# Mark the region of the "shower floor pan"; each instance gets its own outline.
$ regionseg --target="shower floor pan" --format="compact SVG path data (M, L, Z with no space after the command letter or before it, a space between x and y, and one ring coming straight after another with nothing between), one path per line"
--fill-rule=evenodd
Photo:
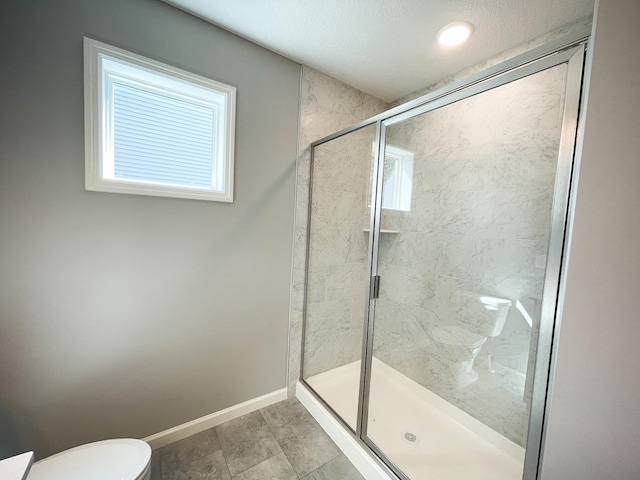
M522 478L524 449L451 404L374 357L373 363L369 412L368 437L412 480L430 479L447 480L517 480ZM360 360L309 378L307 382L350 425L355 426L360 372Z

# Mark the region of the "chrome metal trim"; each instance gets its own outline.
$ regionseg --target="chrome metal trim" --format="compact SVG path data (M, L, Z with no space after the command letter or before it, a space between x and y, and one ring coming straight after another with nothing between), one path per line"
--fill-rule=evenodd
M292 338L294 311L294 293L293 289L295 274L295 256L296 250L295 246L296 236L296 227L297 207L299 198L298 193L301 186L299 182L300 174L300 154L301 122L298 120L297 130L295 172L293 214L294 222L292 230L292 240L290 285L289 314L287 349L286 384L288 392L291 384L291 360ZM303 74L304 66L300 65L298 89L299 87L298 110L298 119L301 119L302 99L301 95L303 83ZM304 330L301 322L301 336ZM300 365L302 365L302 356L300 356ZM303 306L304 304L304 298L303 294Z
M547 260L544 282L541 313L533 381L533 387L523 475L523 480L534 480L539 478L542 461L543 442L548 419L547 410L552 384L554 366L551 361L554 342L560 325L558 305L561 300L559 296L560 283L563 277L563 260L569 214L569 203L574 176L577 171L573 168L574 163L585 54L585 45L581 45L568 62L564 107L553 200Z
M385 126L390 126L408 119L451 104L472 96L483 93L487 91L540 72L569 61L581 46L579 45L546 57L497 76L456 91L444 97L432 101L426 104L413 109L388 118L383 122Z
M363 438L363 442L373 451L375 455L379 457L382 461L387 462L387 468L392 471L395 476L402 480L413 480L402 471L400 467L384 454L383 450L376 445L370 437Z
M304 363L306 343L307 315L309 268L310 245L311 239L310 231L311 225L312 203L313 177L314 167L314 159L315 147L310 147L309 174L308 198L307 213L306 236L305 267L303 301L302 317L301 328L302 328L301 335L300 361L299 376L300 381L304 379Z
M354 437L357 437L357 433L335 409L323 398L321 394L314 389L311 384L304 379L299 380L313 395L313 396L321 402L335 419L339 421Z
M370 276L377 276L379 243L379 236L377 232L379 228L382 208L382 189L384 170L384 162L385 156L384 151L386 142L384 124L380 121L378 125L377 145L372 182L371 213L369 240L369 254ZM360 398L358 409L358 427L357 432L363 439L366 437L368 416L371 369L372 365L375 313L376 301L371 299L371 284L366 297L368 306L363 339L363 351L361 365Z
M371 277L372 287L371 295L371 299L375 299L379 298L380 281L380 277L379 275L375 275Z
M554 201L552 209L552 221L544 283L543 303L530 416L527 445L525 461L523 465L523 480L534 480L538 478L538 469L540 464L544 426L546 422L545 412L549 386L551 346L553 338L555 314L566 223L567 205L572 168L580 94L580 85L585 47L583 42L555 54L527 64L483 82L457 91L446 97L436 99L429 103L388 118L382 122L382 142L379 148L380 153L384 147L386 127L458 101L548 69L565 64L569 66L565 89L566 94L563 110L563 119L554 192ZM368 413L368 401L370 393L370 383L375 314L369 319L371 327L367 341L366 371L364 412ZM361 432L363 441L403 480L408 478L375 444L366 434L367 422L363 416ZM372 262L372 275L378 275L376 250L376 260ZM380 209L381 196L375 206ZM376 229L374 242L380 237ZM376 225L381 224L378 216ZM372 309L375 313L375 301Z
M561 268L561 272L555 323L551 351L551 358L547 391L546 408L550 408L553 395L558 352L559 336L562 325L562 316L564 309L564 296L566 289L567 276L565 274L568 270L569 259L571 254L571 246L576 205L576 196L580 173L581 159L584 142L584 131L586 111L583 107L586 103L589 89L591 65L593 58L593 47L591 43L586 43L584 63L582 67L582 91L580 97L580 105L578 115L578 120L573 162L573 168L568 202L564 249ZM541 475L541 469L544 463L544 454L546 446L546 432L548 417L545 411L545 416L543 420L543 426L540 455L538 463L538 474Z
M455 92L514 69L545 57L559 53L566 49L586 42L589 37L589 34L572 35L570 34L507 60L501 63L439 89L393 108L315 141L310 145L313 147L331 140L378 121L383 121L391 117Z
M307 296L314 151L317 146L373 124L377 122L375 170L373 184L369 240L370 276L378 275L378 247L381 212L382 186L386 126L393 124L533 74L565 63L569 66L566 84L566 91L552 215L547 264L545 273L541 319L525 461L523 468L523 480L534 480L538 478L547 419L546 408L552 385L554 356L551 347L555 342L559 326L558 311L558 295L563 269L563 251L566 234L571 184L576 172L573 165L585 47L588 35L569 41L563 38L436 91L399 106L312 143L311 154L304 296L300 380L337 420L347 427L357 441L369 449L381 466L403 480L410 480L375 444L367 435L368 406L373 348L375 315L375 301L371 301L371 282L367 282L362 362L357 427L355 432L344 420L304 379L304 357L307 314Z
M312 146L311 147L308 208L305 269L303 314L302 329L301 363L299 380L303 382L317 397L321 399L321 395L312 388L305 379L304 374L304 356L306 344L307 310L308 282L309 268L309 259L311 238L310 231L312 216L312 197L313 177L315 162L315 148L320 145ZM365 306L363 316L363 346L368 326L369 312L371 289L371 281L367 281L365 291ZM359 427L356 424L356 430L343 419L338 412L329 407L336 417L352 432L356 433ZM371 238L374 234L373 214L372 214L369 231L369 243L370 247L367 259L370 264L371 254L371 247L372 243ZM358 422L361 417L362 389L363 378L361 373L358 400ZM375 145L380 145L380 122L377 123L376 130ZM348 133L352 133L363 128L370 126L372 124L367 124L355 129L350 129ZM372 201L376 199L374 185L372 188ZM373 165L377 165L377 160L378 152L376 149L376 157ZM370 272L368 278L371 279L371 268L369 268ZM329 405L323 399L322 404ZM363 348L363 355L366 353Z
M359 434L363 443L378 457L395 476L402 480L411 480L404 473L382 450L378 448L368 434L368 425L372 369L375 332L375 311L377 300L368 297L371 307L367 324L366 339L363 350L362 374L361 383L363 408L359 413L358 421L360 422ZM384 166L386 147L386 130L387 126L385 121L380 121L380 138L377 150L375 178L373 182L375 186L375 196L372 196L372 215L372 221L370 231L370 245L372 245L370 261L371 275L380 278L378 270L380 229L382 214L383 182L384 178Z
M304 380L299 380L317 401L318 400L327 410L331 416L347 429L347 431L352 437L386 473L391 477L397 477L403 480L410 480L403 475L402 477L398 477L396 473L381 459L379 455L372 450L353 430L335 410L325 401L321 395L317 392Z

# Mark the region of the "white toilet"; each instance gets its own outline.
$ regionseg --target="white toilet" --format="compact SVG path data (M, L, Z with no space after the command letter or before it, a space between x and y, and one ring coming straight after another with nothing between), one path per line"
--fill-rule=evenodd
M26 480L149 480L150 474L151 448L145 441L133 439L113 439L82 445L59 453L34 463Z
M441 327L436 327L431 332L431 337L435 345L440 356L445 363L443 366L450 382L457 387L464 387L476 381L478 377L477 372L472 368L476 357L480 351L487 338L467 330L456 325L448 325Z
M487 340L491 340L500 335L504 327L509 309L512 303L510 300L488 296L481 296L465 293L460 297L464 318L459 319L459 323L436 327L429 332L438 352L445 363L446 371L449 381L457 387L465 387L477 380L478 374L473 368L476 357ZM492 356L489 350L489 368L492 372Z

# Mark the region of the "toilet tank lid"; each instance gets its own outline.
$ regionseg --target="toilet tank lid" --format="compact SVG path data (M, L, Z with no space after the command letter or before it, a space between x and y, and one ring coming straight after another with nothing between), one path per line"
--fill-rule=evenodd
M62 452L37 462L33 466L27 480L78 480L82 479L101 480L136 480L145 470L150 462L151 454L151 448L146 442L134 439L116 439L96 442L76 447Z

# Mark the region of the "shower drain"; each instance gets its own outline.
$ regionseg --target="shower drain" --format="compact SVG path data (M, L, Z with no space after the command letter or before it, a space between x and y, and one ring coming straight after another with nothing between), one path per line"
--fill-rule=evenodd
M410 431L407 431L403 432L403 440L407 443L411 445L418 445L421 441L419 437L414 433Z

